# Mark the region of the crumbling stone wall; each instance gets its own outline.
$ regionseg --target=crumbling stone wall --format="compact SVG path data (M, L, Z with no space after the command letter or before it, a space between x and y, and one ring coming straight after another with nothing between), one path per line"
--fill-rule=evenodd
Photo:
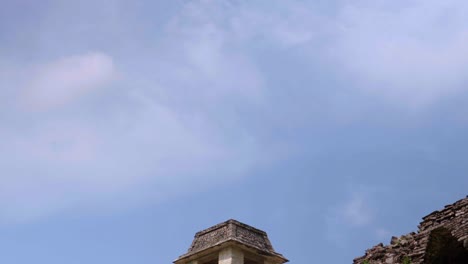
M424 262L430 264L468 264L468 250L466 250L463 244L455 238L447 228L443 227L439 227L431 231L428 244L425 253Z
M462 246L464 245L466 251L468 248L468 196L450 205L446 205L442 210L433 212L422 218L423 220L418 227L418 232L414 232L398 237L392 237L389 245L385 246L381 243L367 250L364 256L354 259L353 264L425 264L425 257L430 236L432 231L442 227L448 230L451 234Z

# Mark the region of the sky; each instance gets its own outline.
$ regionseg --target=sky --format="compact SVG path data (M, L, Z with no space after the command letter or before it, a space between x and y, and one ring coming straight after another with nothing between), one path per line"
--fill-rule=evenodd
M388 244L392 235L402 235L416 230L421 217L465 197L468 189L468 16L468 2L461 0L287 0L140 0L61 1L0 0L0 262L16 264L102 263L131 264L169 263L186 252L196 232L231 218L267 231L274 248L294 264L323 263L350 263L375 244Z

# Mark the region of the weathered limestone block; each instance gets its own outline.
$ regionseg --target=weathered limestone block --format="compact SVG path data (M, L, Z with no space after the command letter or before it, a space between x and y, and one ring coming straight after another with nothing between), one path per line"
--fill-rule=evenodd
M174 264L245 264L243 263L282 264L289 261L286 258L274 250L268 238L266 232L232 219L229 220L196 233L188 252L182 255L174 261Z
M242 251L236 248L230 247L224 249L219 252L219 259L218 264L244 264L244 255Z

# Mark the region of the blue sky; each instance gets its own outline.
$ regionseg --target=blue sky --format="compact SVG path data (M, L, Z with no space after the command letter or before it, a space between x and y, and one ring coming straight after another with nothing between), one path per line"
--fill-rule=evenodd
M310 263L311 252L316 263L350 263L368 248L380 242L388 243L391 236L415 231L421 217L468 194L468 145L468 3L460 0L429 0L387 1L380 0L286 1L201 0L143 1L104 0L60 1L0 1L0 262L20 264L97 263L169 263L187 250L195 232L225 220L233 218L267 231L276 250L297 264Z

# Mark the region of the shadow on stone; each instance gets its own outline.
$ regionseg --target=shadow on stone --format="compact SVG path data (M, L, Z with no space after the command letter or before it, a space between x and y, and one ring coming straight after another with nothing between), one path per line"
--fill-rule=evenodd
M458 241L451 233L448 229L443 227L440 227L433 230L430 234L425 256L424 261L425 264L468 264L468 250L463 247L463 243Z

